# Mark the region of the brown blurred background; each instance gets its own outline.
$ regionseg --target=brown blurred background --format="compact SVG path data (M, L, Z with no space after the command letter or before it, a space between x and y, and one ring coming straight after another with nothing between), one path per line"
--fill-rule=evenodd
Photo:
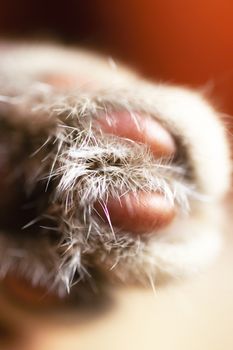
M66 0L55 1L10 0L1 2L0 21L0 35L17 36L44 36L79 44L85 46L97 47L105 51L114 58L118 58L134 66L151 78L206 88L211 96L214 96L216 105L223 111L233 115L233 101L232 97L233 79L233 4L232 0L109 0Z

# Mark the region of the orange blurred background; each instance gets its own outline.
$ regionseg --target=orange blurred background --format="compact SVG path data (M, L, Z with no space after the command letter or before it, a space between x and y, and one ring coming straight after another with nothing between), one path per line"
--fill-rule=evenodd
M131 60L144 71L147 75L172 82L210 87L219 99L220 107L233 114L233 100L232 96L233 84L233 0L165 0L161 1L151 0L128 0L124 1L120 0L114 1L97 0L100 6L98 12L105 37L104 38L113 51L122 57Z
M25 36L44 35L62 39L67 42L74 42L86 46L97 47L103 49L114 58L118 58L133 65L151 78L206 88L215 99L217 107L225 112L233 114L233 101L232 97L233 83L233 0L227 0L110 0L88 0L84 1L72 0L49 1L42 0L38 2L27 0L16 1L10 0L2 2L0 17L0 34L5 34L17 36Z

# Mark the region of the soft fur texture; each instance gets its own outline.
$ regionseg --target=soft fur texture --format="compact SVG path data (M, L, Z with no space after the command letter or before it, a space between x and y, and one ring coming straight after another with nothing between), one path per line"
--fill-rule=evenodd
M95 279L95 273L90 271L100 271L107 279L128 282L153 283L162 276L179 277L197 271L213 259L220 247L221 202L230 184L230 156L224 128L215 111L199 93L180 87L149 83L125 69L113 65L111 61L82 51L49 45L12 44L3 41L0 47L0 95L1 133L8 132L12 142L18 142L19 150L26 139L27 147L22 150L17 166L17 172L29 199L37 191L35 203L37 216L30 219L19 234L8 234L6 229L2 230L0 250L0 271L2 278L10 271L16 271L31 279L33 284L41 284L58 291L61 295L80 279ZM109 194L119 199L124 192L138 190L163 192L168 201L175 202L180 212L171 225L157 233L140 237L127 232L122 232L102 222L96 214L92 204L97 200L104 207ZM146 146L123 138L104 134L95 122L101 115L124 110L152 116L162 123L175 138L178 148L177 156L169 161L155 160ZM65 88L55 87L48 82L51 77L61 74L71 77L80 77L80 84Z

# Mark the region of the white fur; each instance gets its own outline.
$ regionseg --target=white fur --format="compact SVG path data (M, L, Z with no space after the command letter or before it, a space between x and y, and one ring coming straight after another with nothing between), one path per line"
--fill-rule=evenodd
M111 279L120 279L126 283L137 280L144 283L151 278L156 281L161 275L177 277L195 272L211 261L220 247L221 201L229 187L231 169L230 154L224 128L213 108L196 92L179 87L148 83L127 70L119 68L113 69L107 60L81 51L47 45L29 46L25 44L21 46L9 44L8 49L0 58L0 102L10 116L8 121L16 127L23 124L33 135L37 132L32 120L41 128L47 128L48 138L35 157L53 141L53 145L45 158L45 165L36 177L47 179L48 183L56 179L57 185L51 198L51 206L58 205L60 210L53 217L55 224L54 229L61 233L60 240L52 247L46 240L46 234L36 244L31 241L20 242L7 238L3 233L1 239L1 264L0 271L3 277L10 269L16 269L32 279L33 283L53 284L61 293L64 285L68 291L77 272L80 278L88 277L88 264L93 264ZM173 224L161 231L143 238L136 237L127 232L115 232L111 225L102 224L93 213L93 203L98 199L104 204L109 194L118 198L121 194L130 190L135 192L139 189L146 191L162 191L169 200L175 201L180 208L180 212ZM131 113L135 111L155 117L178 139L180 158L178 164L154 161L146 146L116 137L103 135L95 125L94 120L104 113L113 111L126 110ZM56 88L43 80L48 74L60 74L80 76L81 85L65 89ZM121 167L114 167L114 159L122 160ZM101 164L101 172L97 169L90 164Z

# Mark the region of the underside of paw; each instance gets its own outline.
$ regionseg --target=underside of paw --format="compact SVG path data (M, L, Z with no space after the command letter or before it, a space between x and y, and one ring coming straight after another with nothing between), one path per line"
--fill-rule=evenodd
M81 66L77 68L71 54L67 51L58 69L49 74L50 62L45 73L39 64L39 73L23 66L16 83L11 73L3 75L6 83L0 90L0 151L2 155L0 166L0 191L5 195L1 197L0 274L2 278L16 274L35 286L39 285L63 295L75 284L78 289L78 281L95 281L96 276L89 272L94 270L109 280L146 282L157 278L161 274L178 277L196 271L211 260L217 250L218 223L210 220L211 212L220 212L221 200L228 186L230 175L229 151L223 128L212 108L195 93L180 89L148 84L135 77L139 89L119 71L123 77L119 86L119 79L110 84L85 81ZM90 70L104 70L104 65L98 61ZM42 67L46 61L48 51L44 57L42 47L40 51ZM22 62L28 54L25 48L20 53L19 58ZM69 65L74 67L74 75L67 71ZM210 127L208 131L201 128L202 124ZM20 279L10 286L18 286ZM51 54L56 55L57 51L52 48ZM11 70L11 64L2 66ZM225 169L219 176L219 167ZM211 158L216 155L217 163ZM106 67L106 75L111 75ZM217 143L217 152L213 149ZM65 68L61 73L62 64Z

